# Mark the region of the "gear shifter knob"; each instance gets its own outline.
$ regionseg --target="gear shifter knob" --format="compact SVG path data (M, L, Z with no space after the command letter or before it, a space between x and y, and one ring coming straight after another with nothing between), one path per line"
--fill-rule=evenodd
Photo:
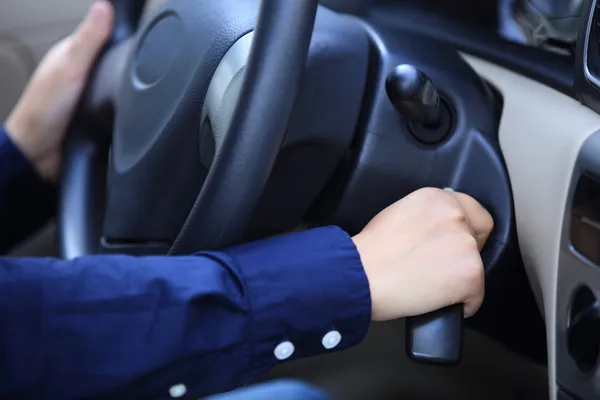
M395 67L386 80L386 90L389 98L396 109L405 116L407 120L414 124L419 124L428 127L437 127L440 123L442 115L439 93L427 75L413 65L403 64Z

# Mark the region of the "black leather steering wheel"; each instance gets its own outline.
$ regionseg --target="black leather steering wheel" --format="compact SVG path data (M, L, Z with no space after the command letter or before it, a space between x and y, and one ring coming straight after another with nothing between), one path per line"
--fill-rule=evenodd
M308 52L318 1L264 0L260 1L218 0L172 0L155 10L149 18L139 21L146 1L114 0L116 23L111 41L92 75L86 96L72 124L65 152L61 185L59 219L60 252L65 259L102 252L182 254L234 244L239 241L266 183L287 130ZM222 95L218 106L208 104L207 93L211 85L220 86L214 71L228 61L226 56L242 40L251 45L243 73L230 77L233 82ZM216 107L211 119L204 118L207 107Z

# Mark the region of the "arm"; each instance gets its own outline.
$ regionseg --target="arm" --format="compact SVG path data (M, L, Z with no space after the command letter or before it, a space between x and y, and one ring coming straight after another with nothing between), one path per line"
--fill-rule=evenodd
M97 3L91 10L89 14L73 33L55 45L40 63L17 104L10 114L4 127L0 128L0 254L39 228L55 211L56 199L52 184L58 181L61 157L61 148L68 124L84 86L91 65L111 32L113 16L109 3Z
M54 186L43 181L24 156L9 137L4 127L0 125L0 253L4 253L11 247L38 229L53 215L56 206Z
M295 350L289 359L296 359L328 351L322 345L322 336L335 329L343 337L335 350L347 348L359 342L366 333L371 317L369 284L356 249L351 239L339 228L329 227L242 246L223 252L202 253L195 256L171 258L161 257L138 258L119 256L84 258L70 262L45 259L1 259L0 267L0 398L45 398L55 396L66 399L102 396L109 398L168 398L170 386L183 383L189 394L204 394L223 391L252 382L280 362L273 353L277 345L285 341L293 342Z

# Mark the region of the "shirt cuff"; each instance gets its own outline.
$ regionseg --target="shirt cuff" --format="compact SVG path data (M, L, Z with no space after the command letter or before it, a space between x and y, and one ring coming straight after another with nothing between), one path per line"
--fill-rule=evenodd
M0 220L3 224L0 228L0 253L4 252L15 244L24 239L42 226L54 213L56 206L56 187L44 181L20 150L9 137L5 128L0 125L0 204L2 208L0 212Z
M2 161L3 166L9 169L12 175L18 175L22 178L25 177L29 181L36 183L42 183L41 179L28 160L10 138L4 126L0 126L0 158Z
M357 249L347 233L336 227L324 227L238 247L227 251L234 261L243 280L252 315L253 349L252 371L257 378L282 361L297 359L331 351L343 350L359 343L365 336L371 321L371 301L369 284ZM240 270L239 266L256 266Z

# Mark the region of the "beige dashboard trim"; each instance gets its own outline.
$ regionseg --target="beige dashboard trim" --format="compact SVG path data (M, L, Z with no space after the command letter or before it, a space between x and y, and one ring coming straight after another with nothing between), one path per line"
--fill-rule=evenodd
M469 55L462 55L472 68L499 90L504 99L504 107L500 125L499 138L501 147L508 169L513 191L519 243L531 285L545 316L548 342L550 398L555 399L556 356L555 349L556 293L560 239L564 209L574 165L579 151L583 143L591 134L600 129L600 116L576 101L549 87L488 62Z

